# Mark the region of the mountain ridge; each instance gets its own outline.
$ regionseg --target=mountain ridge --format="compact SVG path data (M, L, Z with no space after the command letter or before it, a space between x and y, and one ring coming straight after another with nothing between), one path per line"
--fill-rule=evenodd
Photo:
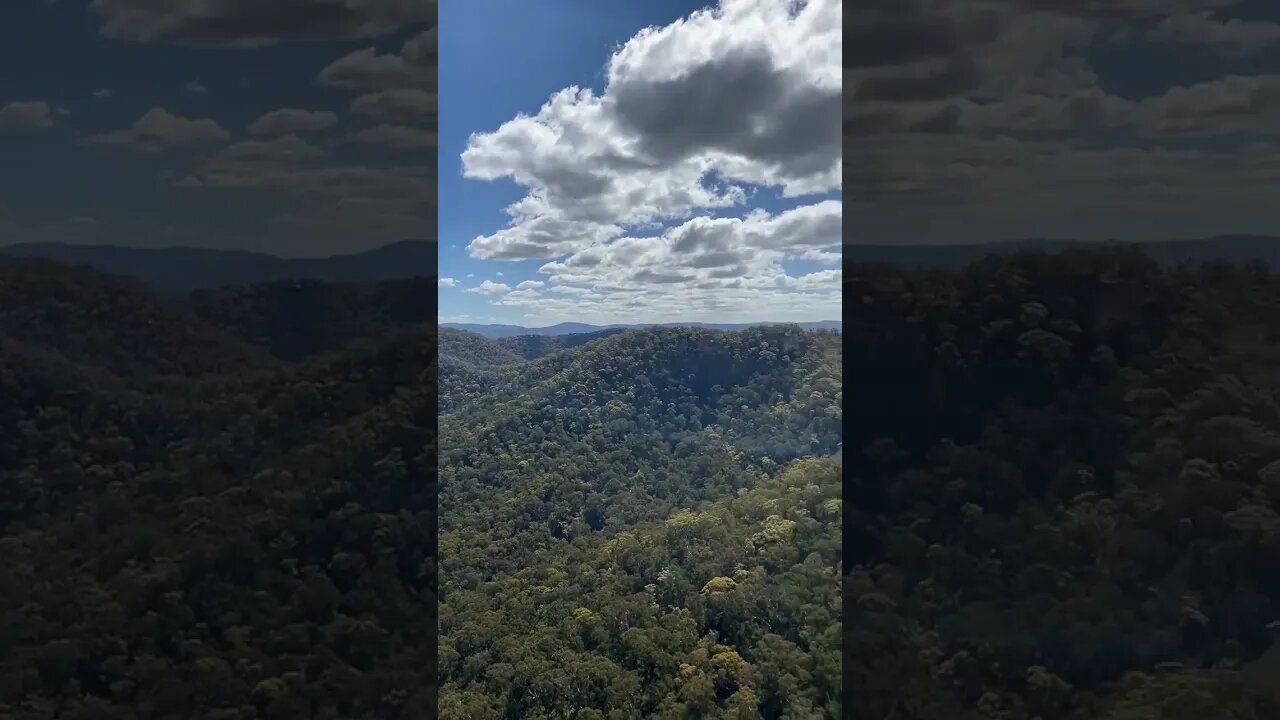
M35 242L0 245L0 256L42 258L73 265L88 265L102 272L136 278L164 292L183 294L199 289L290 280L320 280L330 282L369 283L436 274L438 244L431 239L406 239L363 251L323 257L282 257L259 251L176 246L149 248L105 244L93 245ZM1215 260L1242 262L1257 259L1280 266L1280 235L1221 234L1206 238L1128 242L1041 238L948 245L911 244L843 244L842 251L845 261L857 264L884 264L933 267L957 267L995 255L1032 251L1054 252L1083 246L1133 245L1162 264ZM596 329L617 325L583 326Z
M1162 265L1219 260L1238 263L1259 260L1273 264L1280 264L1280 236L1237 234L1220 234L1208 238L1159 240L1134 242L1112 240L1094 241L1057 238L1041 238L948 245L930 244L843 244L842 251L844 261L855 264L883 264L934 267L959 267L995 255L1029 252L1057 253L1064 250L1094 247L1134 247Z
M470 332L492 339L510 338L525 336L554 336L598 333L603 331L648 328L700 328L733 331L768 325L797 325L806 330L840 330L842 326L840 319L804 322L764 321L745 323L715 323L691 322L617 324L597 325L568 322L549 326L533 327L505 324L441 323L439 327Z
M437 244L433 241L422 239L406 239L368 250L325 257L281 257L264 252L179 246L144 248L110 245L75 245L59 243L22 243L0 246L0 256L41 258L72 265L87 265L103 273L133 277L163 292L183 294L199 289L294 280L317 280L329 282L368 283L421 276L434 276L437 262Z

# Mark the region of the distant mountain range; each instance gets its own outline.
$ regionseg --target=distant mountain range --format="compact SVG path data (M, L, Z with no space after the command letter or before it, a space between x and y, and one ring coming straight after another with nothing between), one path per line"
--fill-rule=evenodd
M43 258L69 265L86 265L102 272L136 278L161 291L184 294L196 289L287 280L309 279L360 284L422 276L436 276L437 243L424 240L405 240L364 252L320 258L284 258L258 252L187 247L176 247L151 249L104 245L73 245L54 243L29 243L0 246L0 255Z
M320 258L283 258L261 252L185 247L151 249L104 245L73 245L54 243L28 243L0 246L0 255L43 258L70 265L85 265L106 273L136 278L161 291L184 294L197 289L288 280L312 279L330 282L363 284L437 274L437 243L425 240L405 240L364 252ZM842 249L845 262L949 267L963 265L990 255L1032 250L1054 252L1095 243L1053 239L1032 239L1023 241L966 245L847 245ZM1213 259L1237 262L1260 259L1280 268L1280 237L1245 235L1224 235L1206 239L1145 242L1135 244L1160 263L1196 262ZM491 338L530 331L552 335L599 330L600 326L568 323L573 329L482 326Z
M694 327L730 331L736 331L761 325L778 324L765 321L753 323L706 323L692 322L595 325L569 322L543 327L528 327L513 325L491 324L441 323L440 327L469 331L492 339L523 336L554 336L601 332L608 330L650 327ZM841 330L843 322L836 320L791 323L807 329Z
M1097 242L1043 238L1018 241L962 245L845 245L842 249L844 261L850 263L879 263L914 266L956 267L980 260L988 256L1027 251L1059 252L1066 249L1097 246ZM1280 237L1244 235L1223 235L1205 239L1154 241L1131 244L1162 264L1223 260L1236 263L1259 259L1280 268Z

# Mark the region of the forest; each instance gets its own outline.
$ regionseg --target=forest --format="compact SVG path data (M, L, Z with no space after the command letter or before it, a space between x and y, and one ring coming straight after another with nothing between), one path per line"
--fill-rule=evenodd
M1274 644L1280 613L1280 351L1280 283L1263 263L1158 265L1131 247L986 259L955 271L859 266L845 268L845 371L854 378L843 480L846 716L881 719L1124 720L1262 719L1280 717L1280 645Z
M364 286L288 281L197 290L181 302L134 281L43 260L0 258L0 718L197 720L427 718L838 717L840 713L840 469L840 347L838 335L779 325L736 333L699 329L661 329L495 340L434 327L434 277ZM449 488L437 506L437 462Z
M176 302L134 282L42 260L0 259L0 715L13 720L130 720L373 719L433 717L435 701L435 537L436 336L433 313L414 299L435 297L434 277L363 289L296 282L225 289Z
M0 259L0 718L252 720L258 718L865 718L869 720L1266 720L1280 715L1280 341L1280 282L1263 263L1158 264L1130 247L995 256L959 268L845 267L843 334L775 324L736 332L673 327L495 340L434 325L433 278L359 286L287 282L196 291L181 303L131 281L44 261ZM843 404L844 372L853 377L853 403Z
M580 336L488 339L462 330L440 330L440 719L561 718L841 718L840 465L842 374L840 335L779 324L732 332L695 328L656 328Z

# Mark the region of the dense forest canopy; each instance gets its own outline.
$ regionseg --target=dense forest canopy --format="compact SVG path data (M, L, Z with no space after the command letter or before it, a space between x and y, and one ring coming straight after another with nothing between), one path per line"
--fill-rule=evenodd
M766 325L736 332L689 328L655 328L583 337L489 339L449 328L441 331L440 661L442 718L840 718L840 468L832 457L841 442L841 347L838 333Z
M434 716L436 665L441 665L443 717L839 717L840 468L828 458L841 440L839 335L779 326L732 333L698 329L664 329L492 340L446 331L439 336L420 304L435 283L408 280L367 287L285 282L197 291L185 303L156 295L136 282L36 260L4 261L0 281L0 583L0 716L19 718L422 718ZM436 522L436 425L448 434L443 525ZM437 536L448 568L435 625Z
M430 718L435 701L435 511L436 346L434 325L400 313L416 287L411 281L370 289L272 286L225 289L184 303L156 295L134 282L41 261L0 258L0 611L0 716L7 718L248 720L252 718ZM326 325L325 318L363 316L384 321ZM344 299L330 311L329 296Z
M1110 248L989 259L957 271L856 267L845 270L845 367L855 381L845 442L845 650L849 717L873 719L1280 718L1279 646L1272 643L1280 616L1280 472L1280 333L1280 284L1262 263L1159 266L1134 249Z
M843 335L782 325L727 332L691 327L496 340L436 327L419 304L432 288L426 279L362 287L288 282L201 291L182 303L125 280L36 260L0 261L0 717L32 719L425 718L438 711L440 718L881 718L1029 720L1280 717L1280 583L1280 284L1263 263L1159 266L1131 248L995 257L958 269L846 268ZM852 403L843 403L845 370L853 377Z

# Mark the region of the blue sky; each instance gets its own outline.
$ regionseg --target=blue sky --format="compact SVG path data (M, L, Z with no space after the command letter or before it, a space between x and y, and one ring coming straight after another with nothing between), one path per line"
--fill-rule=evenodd
M707 6L701 2L585 3L575 0L555 0L533 3L516 0L484 0L477 2L444 4L440 11L440 95L439 216L440 276L448 283L440 288L441 321L498 322L534 325L572 319L606 322L627 321L612 308L593 307L591 317L577 316L574 307L561 303L550 311L531 301L521 305L503 305L505 293L470 292L486 282L516 290L521 283L543 283L541 288L527 290L550 297L551 279L538 269L571 256L573 252L506 252L502 258L476 252L472 240L498 233L513 220L504 209L529 194L529 186L506 176L489 179L464 177L463 157L474 133L493 133L520 114L536 116L552 95L570 86L590 88L597 97L606 93L605 67L612 53L646 27L665 27ZM746 191L746 199L729 207L694 207L667 217L660 213L642 223L620 223L626 236L653 236L696 217L741 218L753 210L774 214L822 200L839 200L838 189L827 188L798 197L784 197L779 186L738 181L733 181ZM793 308L775 314L768 305L752 308L753 320L792 319L830 319L838 316L838 298L806 313ZM787 274L795 277L831 270L833 259L817 260L789 255L777 259ZM709 308L669 320L719 319L726 314ZM589 156L582 166L592 167Z
M181 245L257 250L284 256L314 256L364 250L407 238L434 238L435 88L433 9L428 2L402 3L388 13L385 0L354 0L338 12L273 14L269 8L236 0L178 0L165 4L136 0L0 3L0 63L18 71L0 74L0 234L0 245L28 241L117 244L150 247ZM417 111L388 109L387 99L416 100ZM258 119L273 113L273 122L255 126Z

